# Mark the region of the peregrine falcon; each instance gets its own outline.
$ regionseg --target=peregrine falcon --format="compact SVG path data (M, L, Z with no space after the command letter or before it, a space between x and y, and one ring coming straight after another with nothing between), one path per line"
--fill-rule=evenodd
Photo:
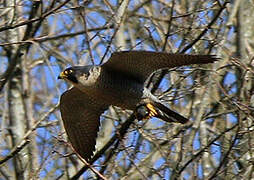
M123 51L113 53L108 61L102 65L78 66L70 67L61 72L58 78L63 79L72 84L73 88L63 93L60 99L60 110L65 129L72 146L79 155L86 160L90 159L95 149L97 134L99 130L100 120L100 115L111 105L117 106L126 109L133 110L138 120L152 117L156 117L168 122L187 123L188 119L173 111L167 107L144 86L146 79L154 72L159 69L168 68L172 68L186 65L197 64L203 64L212 63L218 59L213 55L196 55L174 54L163 52L137 51Z

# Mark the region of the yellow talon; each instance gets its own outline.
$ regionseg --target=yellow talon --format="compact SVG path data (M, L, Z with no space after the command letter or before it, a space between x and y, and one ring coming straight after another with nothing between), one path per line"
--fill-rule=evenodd
M157 115L158 114L153 105L149 103L145 106L149 109L149 116L148 114L149 118Z
M149 103L145 104L142 104L138 106L137 106L136 110L135 115L138 120L147 120L152 117L154 117L158 115L158 113L153 105Z

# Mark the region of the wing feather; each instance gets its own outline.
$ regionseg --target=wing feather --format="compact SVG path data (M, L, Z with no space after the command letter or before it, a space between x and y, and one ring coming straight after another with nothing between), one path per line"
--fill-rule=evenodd
M73 147L78 154L82 157L87 160L91 158L95 149L97 134L99 130L100 120L100 116L104 111L108 107L105 105L99 104L82 92L76 88L73 88L63 93L60 99L60 110L65 129L69 139Z
M174 54L163 52L141 51L124 51L120 52L116 52L112 54L110 58L106 63L101 66L107 69L123 73L136 79L143 82L148 78L150 74L159 69L166 68L172 68L186 65L197 64L204 64L211 63L219 59L212 55L194 55L178 54Z

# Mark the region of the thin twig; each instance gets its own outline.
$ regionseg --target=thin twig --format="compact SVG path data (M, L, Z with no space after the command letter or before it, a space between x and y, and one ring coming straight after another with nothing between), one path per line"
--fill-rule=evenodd
M196 39L195 39L182 50L181 51L180 53L184 53L189 49L201 39L212 26L220 16L220 15L222 12L226 7L226 6L229 2L230 1L225 1L224 3L218 11L217 13L211 21L204 30L200 33Z
M5 158L0 160L0 165L7 161L13 157L19 152L30 142L28 138L33 131L35 131L42 121L44 120L52 113L58 108L58 103L57 105L53 107L40 118L33 126L30 130L28 130L22 139L23 139L19 144L14 147L11 151Z

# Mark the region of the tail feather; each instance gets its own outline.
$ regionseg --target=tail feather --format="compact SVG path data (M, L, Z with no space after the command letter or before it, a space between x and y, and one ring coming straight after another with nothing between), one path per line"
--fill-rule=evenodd
M151 104L154 106L157 113L155 116L156 117L161 119L167 122L177 122L183 124L187 123L189 120L181 115L169 109L169 108L162 104L157 102L152 102Z
M135 111L135 115L138 120L148 119L152 117L156 117L167 122L174 122L183 124L188 122L189 120L181 115L171 110L160 102L150 101L149 102L145 102L141 103L137 106Z

